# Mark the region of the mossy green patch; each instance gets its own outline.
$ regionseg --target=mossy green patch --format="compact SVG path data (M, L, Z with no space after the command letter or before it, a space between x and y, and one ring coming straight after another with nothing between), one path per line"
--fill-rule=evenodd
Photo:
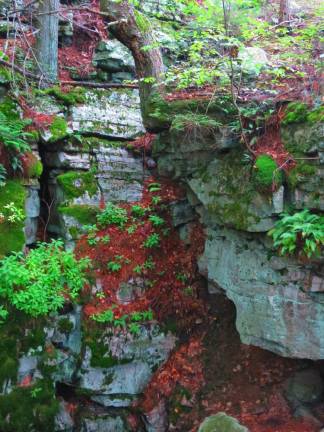
M8 307L9 316L0 326L0 362L1 366L0 371L0 388L4 382L10 379L12 383L15 383L17 378L18 359L22 354L26 353L31 349L35 349L40 346L43 346L45 342L45 336L43 328L45 323L45 319L38 319L32 322L28 316L22 312L16 310L11 307Z
M82 150L86 150L88 151L94 149L98 149L102 147L107 148L120 148L125 147L125 143L120 141L115 141L107 140L103 138L91 137L83 137L82 140Z
M39 94L44 94L49 95L54 97L60 102L67 106L71 106L75 105L79 103L84 103L85 101L85 89L81 87L77 87L68 92L65 92L61 90L59 86L55 86L48 89L42 90L37 90L36 93Z
M253 213L251 213L250 206L253 198L257 193L251 180L251 165L242 162L242 152L232 152L216 160L208 166L208 170L200 180L200 187L202 199L210 213L210 217L215 218L220 224L233 227L239 230L245 230L252 221L258 222L258 217Z
M290 187L294 189L297 185L316 173L316 167L313 165L304 161L298 161L296 166L289 172L288 177L288 183Z
M256 185L262 188L270 190L273 185L279 186L282 183L283 177L281 170L279 170L276 162L271 156L264 154L265 155L260 155L256 158L255 165L255 169L253 179Z
M143 14L137 10L134 10L134 14L136 23L140 31L144 34L150 30L151 26L150 20Z
M97 191L97 182L94 175L91 171L86 172L70 171L69 172L62 174L57 177L57 182L62 188L64 192L67 199L77 198L83 195L87 192L91 196L95 195Z
M44 380L39 380L31 387L18 387L8 394L0 396L0 430L3 432L15 432L38 431L46 430L50 432L55 430L55 416L59 409L59 404L55 397L54 386L51 382Z
M67 131L68 127L67 123L65 119L61 117L55 117L55 118L50 126L50 131L52 135L50 139L51 142L55 142L63 139L67 137L68 136L68 132Z
M71 205L67 206L60 206L58 210L59 210L60 213L70 216L74 218L81 224L87 225L91 225L96 223L96 217L99 211L97 207L92 206L88 205Z
M0 258L7 254L14 251L21 251L25 242L24 232L23 231L24 225L23 221L12 223L5 219L0 224ZM24 212L26 193L24 186L17 180L8 180L4 186L0 188L0 213L4 213L4 207L12 202L13 202L16 208Z

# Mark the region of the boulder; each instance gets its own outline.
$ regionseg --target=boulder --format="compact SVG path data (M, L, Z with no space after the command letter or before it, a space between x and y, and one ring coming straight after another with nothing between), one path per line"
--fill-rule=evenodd
M93 60L93 65L108 72L134 72L135 68L133 57L129 49L119 41L115 39L111 39L111 40L99 42Z
M269 63L268 57L266 52L262 48L256 47L244 47L239 51L238 58L241 62L241 67L244 72L252 76L258 76L263 68Z
M249 432L247 428L239 424L239 422L234 418L223 413L219 413L206 418L200 426L197 432Z
M160 331L158 325L141 325L138 334L133 335L128 332L118 332L112 333L107 330L102 333L101 337L96 336L96 342L90 346L86 345L81 367L78 373L80 388L90 393L92 400L106 407L127 407L145 388L157 367L166 361L175 344L175 337L170 334L166 335ZM93 349L100 350L100 361L97 354L95 364Z
M323 396L324 386L323 380L318 370L316 369L310 369L301 371L295 373L292 377L288 379L285 385L285 394L287 399L291 402L293 406L297 406L301 404L311 404L320 401Z

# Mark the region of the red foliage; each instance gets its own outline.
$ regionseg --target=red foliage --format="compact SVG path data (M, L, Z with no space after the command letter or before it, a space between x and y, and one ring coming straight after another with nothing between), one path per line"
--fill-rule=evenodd
M73 67L82 77L86 77L94 68L92 64L92 60L95 49L99 41L108 39L108 35L103 17L94 11L100 11L99 0L92 0L90 8L80 8L79 10L73 9L73 24L74 28L72 45L67 47L63 47L59 49L59 76L61 80L66 80L71 79L69 73L69 68Z
M35 128L38 129L42 130L48 128L54 120L55 116L54 114L46 114L40 113L36 111L28 105L23 97L19 97L19 103L23 111L24 118L27 118L32 120L32 126L29 126L29 130L31 130Z
M202 349L203 351L201 337L191 337L189 341L183 345L171 355L166 364L156 372L146 390L142 400L140 402L141 409L145 412L151 411L158 403L161 398L169 398L176 387L178 385L185 389L190 393L191 397L195 396L201 388L204 383L203 367L201 359Z
M266 154L272 157L283 170L288 171L295 166L295 163L292 156L285 149L282 142L281 138L280 127L280 123L282 116L283 111L279 110L276 114L270 117L267 121L265 127L265 131L263 135L257 139L257 143L254 149L256 151L256 155Z
M137 138L133 141L129 143L129 146L136 151L142 151L149 152L151 151L153 142L156 136L156 134L148 133L147 131L147 133Z
M172 228L166 212L162 214L168 224L160 228L154 228L148 218L143 218L143 225L138 225L135 233L128 233L126 229L134 222L129 222L124 230L112 225L98 232L98 237L109 235L111 241L107 244L100 243L99 247L90 247L86 237L82 238L77 246L76 252L78 256L90 256L96 268L95 277L101 281L105 295L104 299L93 299L83 308L87 316L105 310L114 304L119 306L114 310L115 317L135 311L152 308L158 320L165 320L172 317L176 319L179 327L187 328L194 324L196 320L204 315L204 305L197 297L197 264L197 255L201 253L203 248L203 232L198 225L193 232L194 240L191 246L186 248ZM143 270L142 277L150 281L150 285L140 297L130 304L119 304L116 295L120 283L135 277L134 268L138 265L142 266L150 255L155 264L155 268ZM160 206L183 196L183 191L169 183L163 183L158 194L162 199ZM159 233L161 240L160 247L148 249L143 246L144 242L153 231ZM107 262L115 260L116 255L122 257L122 269L117 272L110 272L107 268ZM146 189L140 205L144 207L152 206L151 201L153 194ZM176 279L179 274L186 274L186 281ZM163 229L168 228L170 232L166 237L163 233ZM191 286L189 296L185 290L187 286ZM124 205L126 209L130 210L131 205ZM150 184L152 178L145 183Z

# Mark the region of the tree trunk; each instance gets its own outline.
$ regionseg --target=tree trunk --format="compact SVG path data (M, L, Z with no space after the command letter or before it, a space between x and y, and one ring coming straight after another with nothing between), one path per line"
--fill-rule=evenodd
M36 48L36 54L42 74L44 78L44 84L47 85L51 82L56 82L58 75L58 14L57 12L60 6L59 0L41 0L38 7L37 26L38 30Z
M149 105L152 95L163 92L164 67L161 52L159 48L154 47L155 39L153 35L151 25L148 19L125 0L118 2L111 0L101 0L101 11L105 13L107 20L111 25L109 29L113 35L131 51L134 58L139 85L142 115L145 127L149 130L154 130L156 127L156 121L149 116ZM143 50L143 47L153 46L152 48Z
M279 22L282 22L288 19L289 11L289 0L280 0L279 13Z

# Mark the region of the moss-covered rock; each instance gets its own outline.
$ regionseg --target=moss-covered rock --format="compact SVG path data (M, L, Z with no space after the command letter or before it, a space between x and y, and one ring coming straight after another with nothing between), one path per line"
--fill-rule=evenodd
M5 206L10 205L12 202L14 206L19 212L25 213L25 208L26 190L19 180L8 180L4 187L0 187L0 212L5 216L0 219L0 257L14 251L21 251L25 242L24 231L23 233L24 223L23 219L17 222L10 222Z
M68 136L68 125L66 121L63 117L55 117L55 118L50 126L51 137L50 138L50 142L56 142L65 138Z
M57 179L58 184L60 185L67 199L71 199L80 197L86 193L88 193L90 197L96 194L97 190L97 181L92 171L85 172L73 171L69 171L65 173L58 176Z
M276 162L271 156L264 154L265 155L260 155L256 158L255 165L255 169L253 179L257 187L260 187L266 190L270 190L274 186L278 186L282 183L283 179L283 175Z
M70 216L74 218L81 224L86 225L90 225L96 223L96 215L98 214L99 210L98 208L93 206L87 205L70 205L66 206L61 206L57 209L61 214Z
M247 428L239 424L236 419L224 413L219 413L209 417L204 420L204 421L200 426L198 432L249 432Z

